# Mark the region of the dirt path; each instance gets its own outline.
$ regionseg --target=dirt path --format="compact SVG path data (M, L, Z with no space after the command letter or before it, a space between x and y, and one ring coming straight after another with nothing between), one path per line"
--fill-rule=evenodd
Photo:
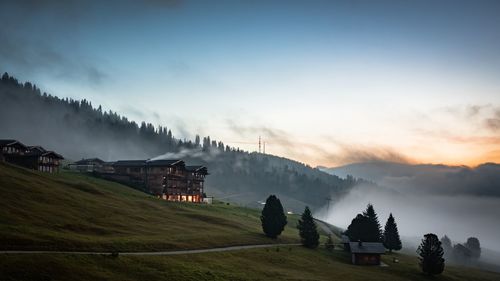
M119 252L119 255L136 256L147 256L170 255L174 255L195 254L200 253L219 252L241 250L247 249L262 248L276 247L291 246L297 246L301 244L261 244L259 245L250 245L236 246L213 248L205 249L183 250L164 251L152 252ZM84 255L110 255L112 252L94 252L72 251L18 251L15 250L11 251L0 251L0 254L61 254Z

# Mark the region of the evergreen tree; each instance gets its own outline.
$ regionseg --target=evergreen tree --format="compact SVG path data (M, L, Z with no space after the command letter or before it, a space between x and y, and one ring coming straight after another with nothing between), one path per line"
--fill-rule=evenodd
M386 249L387 248L391 253L392 251L393 250L400 250L402 249L402 245L398 231L397 225L394 218L391 213L386 223L384 231L383 239L383 243Z
M271 238L275 238L280 235L284 228L287 223L287 218L284 212L284 210L280 201L275 195L272 195L267 198L266 203L262 211L261 216L261 220L263 231L266 235Z
M481 254L481 249L479 240L475 237L470 237L469 239L468 237L466 244L465 242L465 247L466 247L470 250L471 254L471 257L475 258L479 258Z
M334 249L334 244L330 233L328 236L327 242L326 240L325 244L325 248L329 251L333 251Z
M472 253L470 249L467 247L459 243L455 245L454 244L453 251L453 255L452 255L454 262L459 263L465 263L469 262L470 258L472 257Z
M375 242L380 242L380 238L378 226L368 217L362 214L358 214L352 221L348 227L345 233L350 239L352 241Z
M195 143L196 147L199 147L200 145L200 137L201 136L197 135L195 137Z
M372 242L377 242L382 241L382 233L381 226L379 222L378 217L374 209L373 205L369 203L367 206L367 208L363 214L365 216L369 218L376 226L377 230L377 234L379 238L378 241L374 241Z
M445 265L443 255L443 249L440 242L438 238L435 234L430 233L425 235L421 243L417 250L419 257L420 262L419 264L423 272L429 275L436 275L442 273Z
M452 254L452 252L453 248L452 243L450 239L447 235L444 235L441 239L441 243L444 251L444 255L448 257Z
M309 208L307 205L301 217L298 222L297 228L299 229L299 233L301 238L302 245L309 248L316 248L319 244L319 235L316 224L315 225L314 219Z

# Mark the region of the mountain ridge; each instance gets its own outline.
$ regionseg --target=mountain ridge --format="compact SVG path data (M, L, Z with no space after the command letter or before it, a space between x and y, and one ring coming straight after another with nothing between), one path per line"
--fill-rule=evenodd
M143 122L139 124L113 112L103 110L101 106L95 107L87 100L62 99L43 92L34 84L27 82L23 83L5 73L0 80L0 138L17 139L29 145L41 145L62 154L67 158L77 160L81 158L98 157L107 160L132 159L146 159L161 156L180 157L188 163L207 166L211 175L206 179L206 191L218 197L227 197L230 201L255 207L270 194L275 194L281 197L293 212L300 212L307 204L314 209L326 204L325 198L332 197L338 201L356 182L327 174L302 163L281 157L258 153L251 153L226 145L207 136L202 138L198 134L194 140L182 140L174 137L170 129L161 126L155 127L149 123Z

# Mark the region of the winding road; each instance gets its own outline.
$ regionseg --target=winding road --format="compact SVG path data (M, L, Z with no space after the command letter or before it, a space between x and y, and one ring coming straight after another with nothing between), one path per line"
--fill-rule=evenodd
M301 244L260 244L258 245L249 245L235 246L212 248L204 249L182 250L163 251L147 252L119 252L118 251L119 255L136 256L153 256L172 255L176 255L195 254L202 253L219 252L232 251L248 249L263 248L275 247L290 246L298 246ZM113 252L96 252L74 251L31 251L13 250L11 251L0 251L0 254L60 254L83 255L109 255Z

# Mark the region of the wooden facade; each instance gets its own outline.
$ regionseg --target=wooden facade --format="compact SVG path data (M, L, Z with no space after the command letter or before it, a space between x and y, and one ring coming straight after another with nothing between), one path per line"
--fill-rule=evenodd
M385 254L385 248L382 243L368 242L350 242L349 246L351 254L351 260L353 264L360 265L380 265L381 261L381 254Z
M0 140L0 149L3 161L30 169L51 173L55 172L59 172L60 160L64 159L62 156L52 151L48 151L40 146L26 146L18 141L14 140Z
M205 177L208 173L207 168L202 166L185 166L184 168L177 171L177 173L168 174L164 177L162 198L169 201L190 202L200 203L204 201L204 181Z
M69 169L72 170L82 172L92 172L101 170L103 165L106 162L98 158L90 158L88 159L82 159L68 165Z
M186 166L183 160L123 160L103 164L100 173L103 177L136 187L155 195L165 200L171 201L200 203L204 201L204 180L206 175L208 175L207 168L202 166Z

